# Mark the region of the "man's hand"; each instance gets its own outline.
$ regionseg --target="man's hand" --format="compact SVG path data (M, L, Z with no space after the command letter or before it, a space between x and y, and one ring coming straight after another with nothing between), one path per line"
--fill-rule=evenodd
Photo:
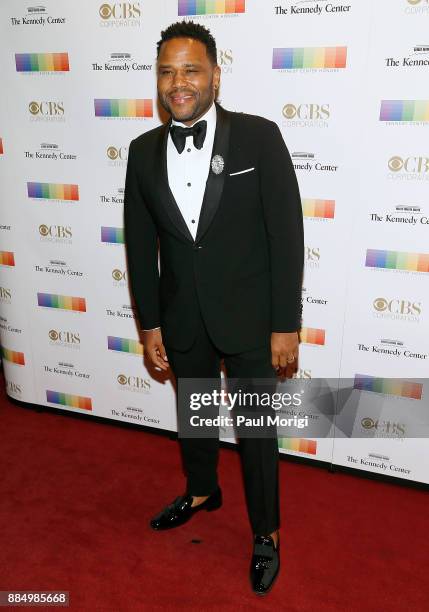
M156 330L143 331L143 341L145 354L147 354L154 365L165 371L169 368L168 360L162 340L161 329L154 329Z
M298 351L299 341L297 332L271 332L271 342L272 364L279 374L286 375L287 368L289 367L295 366L298 355Z

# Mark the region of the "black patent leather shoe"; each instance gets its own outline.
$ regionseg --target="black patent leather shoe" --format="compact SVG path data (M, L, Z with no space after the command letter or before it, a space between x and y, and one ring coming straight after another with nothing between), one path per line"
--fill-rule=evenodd
M279 539L276 548L273 540L271 536L265 536L255 535L254 542L253 554L250 567L250 578L253 590L257 595L264 595L271 589L278 574L280 568Z
M204 510L209 512L220 508L222 504L222 493L219 487L215 492L210 495L205 501L192 508L192 503L193 499L191 495L186 494L178 497L170 504L166 507L150 521L150 526L155 530L163 530L177 527L187 522L198 512Z

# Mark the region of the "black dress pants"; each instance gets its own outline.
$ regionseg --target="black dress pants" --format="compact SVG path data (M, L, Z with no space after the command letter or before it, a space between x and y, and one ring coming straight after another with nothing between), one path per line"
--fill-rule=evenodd
M239 437L239 446L248 512L253 534L268 535L279 528L278 457L278 446L277 437ZM187 351L181 352L165 347L170 366L176 378L220 378L221 361L223 357L227 379L258 377L256 378L272 379L274 386L277 376L271 362L271 351L270 340L268 336L266 345L242 353L230 355L223 353L213 344L200 313L198 324L198 330L194 344ZM194 496L208 496L218 487L217 466L218 462L219 438L179 438L187 482L186 492Z

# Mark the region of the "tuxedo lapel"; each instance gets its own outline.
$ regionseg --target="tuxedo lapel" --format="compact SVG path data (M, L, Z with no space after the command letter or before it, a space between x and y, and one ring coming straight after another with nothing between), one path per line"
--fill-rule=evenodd
M159 183L160 185L160 199L165 208L166 211L175 227L190 241L194 242L193 237L189 230L178 205L170 188L168 180L167 159L167 144L171 120L165 124L163 129L160 134L158 153L158 158L160 161L161 175Z
M208 170L208 176L200 214L195 243L201 239L208 229L213 219L219 205L223 189L226 172L227 159L229 144L230 124L229 113L216 104L217 117L215 134L211 158L215 155L221 156L224 161L224 170L219 174L215 174L210 166ZM185 238L194 243L193 237L183 217L179 207L170 188L168 180L167 157L167 144L171 120L164 125L160 133L157 152L161 170L160 175L160 199L172 222Z
M230 125L229 113L216 104L217 117L216 122L216 127L211 159L216 155L221 156L224 162L224 166L223 171L219 174L215 174L212 169L210 163L204 196L201 209L195 242L199 242L208 229L214 217L219 205L224 185L226 172L228 151L229 147Z

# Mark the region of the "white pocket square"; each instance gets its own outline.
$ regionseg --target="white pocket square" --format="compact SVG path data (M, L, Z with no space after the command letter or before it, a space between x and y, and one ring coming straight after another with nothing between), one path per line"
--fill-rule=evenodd
M231 173L230 172L229 176L234 176L250 172L256 169L253 167L251 168L245 169L237 172Z

